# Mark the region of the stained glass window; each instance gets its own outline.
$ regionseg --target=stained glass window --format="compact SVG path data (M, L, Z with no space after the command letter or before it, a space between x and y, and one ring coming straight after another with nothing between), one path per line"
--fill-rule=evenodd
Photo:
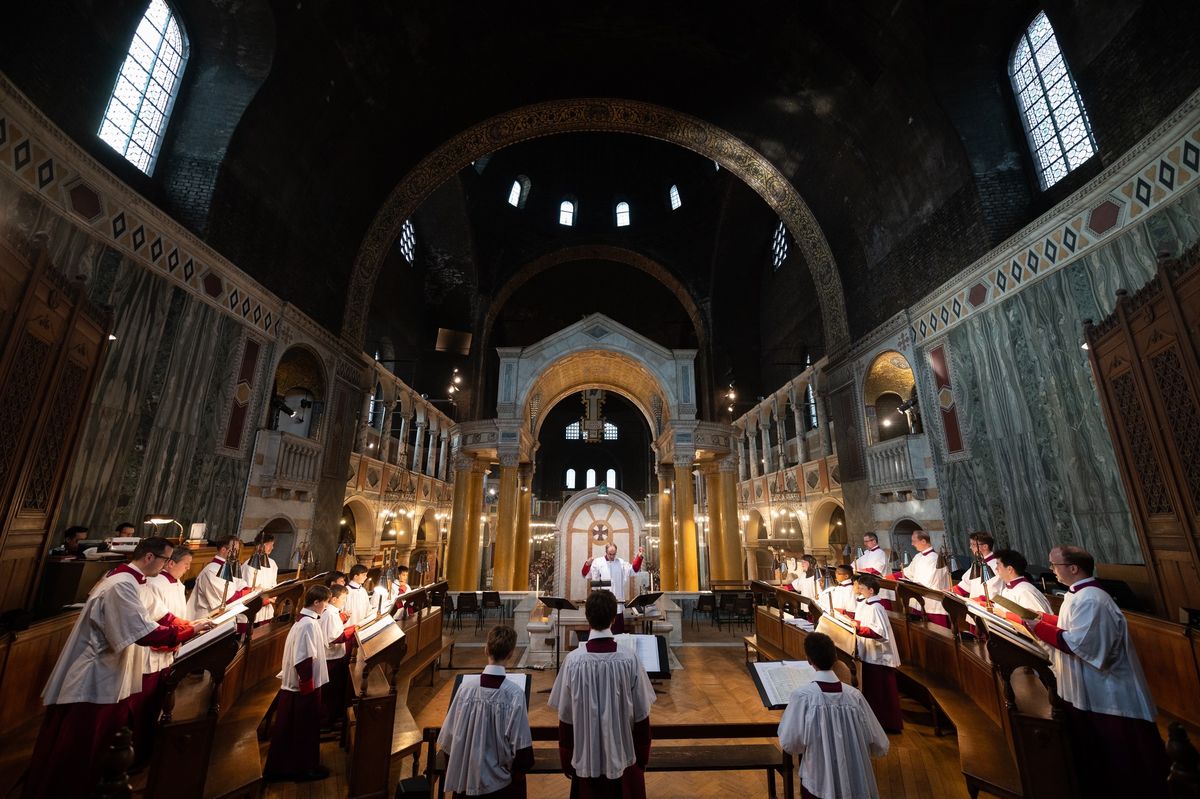
M615 208L616 226L619 227L629 226L631 222L630 207L627 202L618 202Z
M1037 166L1040 184L1043 190L1052 186L1095 154L1096 146L1085 110L1075 82L1066 63L1049 20L1044 11L1036 16L1016 45L1010 63L1010 76L1021 114L1024 129Z
M781 220L774 234L771 245L773 260L773 268L778 269L784 262L788 255L789 244L787 238L787 229Z
M174 15L164 0L151 0L134 35L118 76L98 133L99 137L147 175L152 173L187 60L187 45L184 34Z

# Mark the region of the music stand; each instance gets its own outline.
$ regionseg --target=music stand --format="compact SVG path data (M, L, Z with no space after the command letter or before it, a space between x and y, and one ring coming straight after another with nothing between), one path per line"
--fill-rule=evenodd
M612 584L610 580L594 580L589 583L592 591L599 590L611 590L611 586Z
M646 609L656 603L664 593L660 591L640 594L632 600L626 603L626 607L634 609L638 611L644 634L646 630L646 622L648 618L646 614Z
M558 670L560 665L561 620L561 610L577 610L575 603L564 597L543 596L538 599L543 605L549 608L560 612L555 615L555 669Z

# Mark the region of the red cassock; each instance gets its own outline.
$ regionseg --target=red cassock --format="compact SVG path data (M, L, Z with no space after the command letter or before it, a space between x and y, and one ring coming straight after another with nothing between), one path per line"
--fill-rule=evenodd
M301 686L300 691L279 690L274 729L272 733L267 759L263 769L263 779L283 779L300 776L315 770L320 766L320 736L322 687L313 687L313 661L309 659L295 666Z

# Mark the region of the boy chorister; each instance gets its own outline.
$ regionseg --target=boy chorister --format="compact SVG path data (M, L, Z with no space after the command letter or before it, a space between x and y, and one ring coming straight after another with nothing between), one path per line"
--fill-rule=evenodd
M345 606L345 610L349 618L348 623L355 626L360 626L376 615L371 604L371 598L363 585L369 569L359 563L349 569L347 586L349 590Z
M852 579L853 573L849 565L839 565L836 569L837 584L828 588L822 593L821 604L827 612L836 613L851 619L855 617L856 602Z
M266 781L310 781L323 779L329 775L329 770L320 765L320 722L321 689L328 681L326 662L326 638L320 620L330 596L330 588L317 585L307 589L305 604L287 637L280 675L281 683L274 728L263 775Z
M896 733L902 732L902 720L895 670L901 665L889 618L878 593L880 586L878 577L861 573L855 580L857 590L863 601L859 602L854 620L857 630L861 663L861 681L862 691L884 730Z
M533 764L533 751L524 690L506 679L504 664L511 656L516 644L516 632L508 626L497 626L490 631L485 649L488 663L477 680L464 680L452 701L438 739L438 746L447 754L446 789L452 791L455 798L467 796L494 799L523 799L526 795L525 773Z
M886 756L890 742L861 692L851 686L841 683L833 671L836 655L835 646L829 637L820 633L811 633L805 638L804 647L808 662L817 672L813 681L793 692L781 720L778 735L781 748L794 755L802 755L799 772L803 796L815 799L877 799L878 791L870 758Z
M332 728L344 718L349 680L349 656L347 642L353 638L355 627L346 623L348 617L342 612L349 590L343 585L334 584L329 587L331 596L321 617L322 630L327 642L325 656L329 680L322 692L321 706L322 728L327 729Z

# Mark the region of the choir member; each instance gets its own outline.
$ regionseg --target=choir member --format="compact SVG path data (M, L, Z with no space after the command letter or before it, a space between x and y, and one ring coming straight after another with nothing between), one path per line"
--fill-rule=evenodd
M999 590L994 596L1000 596L1034 612L1051 613L1051 607L1046 595L1025 576L1028 565L1025 557L1019 552L1009 549L1001 549L995 553L997 573L1003 582Z
M895 671L901 664L889 617L878 595L880 586L878 578L873 575L860 574L856 579L856 589L863 600L859 605L855 618L861 662L861 680L862 690L881 725L887 732L898 733L902 731L902 719Z
M814 556L805 554L798 560L797 565L801 573L793 579L790 584L791 589L812 600L817 600L819 595L819 580L818 567Z
M89 531L88 527L76 526L70 526L64 533L62 543L51 550L49 554L56 557L73 558L82 557L82 552L79 547L82 542L86 540Z
M345 606L345 610L348 616L348 623L357 627L368 621L376 615L371 602L371 598L363 585L365 581L368 570L366 566L359 564L350 567L347 584L348 594Z
M329 588L315 584L307 589L304 607L290 630L285 643L275 721L266 762L263 769L263 779L269 781L312 781L325 779L330 771L320 764L321 689L328 681L326 662L326 638L321 620L331 593Z
M393 583L393 590L397 598L411 590L408 580L409 567L401 565L396 568L396 579Z
M805 638L804 647L809 664L817 671L813 681L793 692L784 711L778 733L781 749L800 757L799 773L802 799L840 799L845 796L860 799L877 799L878 793L871 757L883 757L889 750L888 738L864 696L856 688L842 683L833 671L837 652L832 639L821 633L811 633Z
M909 564L900 572L893 575L894 578L903 578L937 590L946 591L951 590L951 577L948 569L934 549L928 532L919 529L912 532L911 543L917 553ZM924 599L924 612L928 622L950 629L949 617L940 601L929 599ZM910 600L911 607L916 610L916 600Z
M633 654L619 650L610 628L617 617L617 600L610 591L593 591L586 600L585 613L591 631L586 643L569 653L563 662L552 689L548 704L558 712L560 758L564 772L572 779L571 797L578 799L618 796L624 799L645 799L644 769L650 757L651 732L649 714L655 698L647 673Z
M516 632L508 626L496 626L490 632L484 649L488 662L477 683L461 685L448 710L436 743L446 755L445 786L456 797L487 797L491 799L523 799L526 795L525 773L533 766L533 750L524 690L506 679L504 663L511 657L516 645Z
M997 573L998 562L993 550L994 540L990 532L978 531L971 534L969 544L973 559L972 566L953 589L957 595L972 599L983 597L993 597L1003 586L1003 580ZM979 565L984 564L992 571L993 576L984 581Z
M837 583L824 591L821 598L821 604L826 612L837 613L850 619L854 618L856 602L852 579L853 573L849 565L838 565L835 571Z
M1057 617L1045 612L1026 625L1051 648L1050 654L1060 696L1073 706L1071 730L1079 752L1087 752L1089 768L1080 770L1082 795L1165 796L1169 763L1155 723L1157 713L1122 612L1094 576L1095 561L1091 555L1080 547L1061 545L1049 551L1049 562L1059 582L1069 588Z
M243 569L243 580L254 590L266 591L275 587L278 583L278 564L270 557L275 544L274 535L263 531L254 541L259 557L259 566L251 565L255 559L252 558ZM255 626L259 626L270 622L274 615L271 597L264 597L262 605L255 618Z
M138 764L147 762L153 742L153 736L161 710L165 686L163 682L175 657L176 647L155 646L146 648L141 691L130 698L134 749ZM138 589L148 616L152 619L162 619L168 614L180 619L187 618L186 597L182 580L190 568L193 558L191 550L181 546L174 548L170 559L158 574L149 577Z
M322 729L331 729L344 718L349 682L349 654L347 644L353 637L356 627L347 624L348 617L343 610L347 597L348 590L345 585L330 585L330 598L321 616L322 629L327 643L325 654L328 676L328 683L322 691L321 707Z
M100 758L116 731L130 722L129 698L141 690L147 646L173 647L212 627L206 620L193 625L168 614L156 620L147 616L140 587L170 559L174 547L163 537L142 538L128 563L115 567L92 589L41 695L47 708L30 761L29 776L22 795L28 799L36 797L78 797L90 795L99 776Z
M338 571L332 571L327 578L327 585L330 587L336 585L347 586L347 577L345 573Z
M187 605L188 613L187 618L196 619L208 617L226 603L248 592L245 582L239 576L228 582L221 578L220 573L233 548L233 537L225 536L217 540L217 552L212 561L203 568L197 576Z
M606 544L603 559L590 558L583 564L582 575L591 582L600 581L610 581L610 586L605 589L612 592L618 603L618 611L613 627L613 633L618 634L624 633L624 603L627 598L628 583L631 577L640 570L644 555L644 548L639 546L636 557L629 563L618 557L616 544Z
M889 573L889 559L886 551L880 547L877 534L868 531L863 536L864 553L854 561L853 566L854 571L879 576L883 576ZM895 594L894 590L881 588L879 594L880 599L887 610L891 610Z

